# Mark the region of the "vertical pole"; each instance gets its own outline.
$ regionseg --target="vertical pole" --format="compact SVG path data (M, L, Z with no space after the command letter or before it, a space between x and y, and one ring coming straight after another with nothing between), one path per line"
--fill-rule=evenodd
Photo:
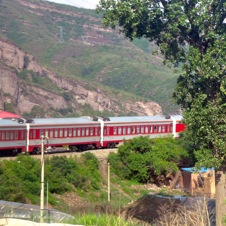
M29 138L30 128L30 124L26 123L26 153L30 152L29 151L29 144L30 146L29 142Z
M44 215L44 136L41 136L41 185L40 200L40 223L43 223Z
M108 161L108 200L110 203L110 164Z
M47 180L47 184L46 195L46 209L48 209L48 182Z

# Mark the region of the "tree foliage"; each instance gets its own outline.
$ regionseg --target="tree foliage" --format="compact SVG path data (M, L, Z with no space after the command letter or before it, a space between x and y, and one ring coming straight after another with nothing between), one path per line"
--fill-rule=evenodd
M127 179L131 179L142 183L153 182L160 183L160 177L161 175L165 180L167 175L175 172L179 169L178 166L181 165L183 157L188 157L187 152L183 148L179 140L173 139L172 137L162 138L158 138L152 139L146 136L140 136L124 143L123 145L119 147L118 154L111 154L108 159L115 173L121 177Z
M197 150L208 150L212 157L208 159L204 155L201 164L204 166L210 166L210 163L217 168L219 168L224 160L226 152L225 144L226 136L226 123L225 119L226 109L226 85L226 67L225 60L226 48L225 41L226 35L222 35L209 47L205 54L201 54L198 50L191 47L187 56L187 60L182 69L182 74L179 78L174 93L174 97L179 104L184 108L184 117L187 124L187 133L190 133L193 141L193 143ZM197 159L201 160L200 157Z
M225 211L225 206L221 198L226 198L226 193L220 198L225 182L223 175L226 173L225 162L226 164L226 139L225 135L226 127L225 118L226 112L225 103L226 91L225 93L226 65L225 61L226 49L226 4L225 0L125 0L101 0L98 9L100 11L104 11L103 24L115 28L118 24L125 36L131 39L135 37L145 37L151 41L155 41L166 60L170 62L175 66L182 65L182 70L175 88L174 97L177 103L181 105L183 112L184 120L187 125L187 138L192 139L191 146L196 148L195 153L200 165L205 166L215 166L219 175L216 181L217 189L217 208L217 224L221 226L221 221L222 215Z
M226 66L225 62L226 46L226 2L222 0L205 0L201 1L197 0L169 0L123 0L119 1L109 0L101 0L97 10L104 12L103 19L103 24L114 28L119 25L120 31L124 33L126 37L132 39L136 37L145 37L150 41L154 41L158 46L166 61L170 62L175 66L182 66L180 75L177 82L174 93L174 99L181 106L184 111L184 119L187 126L187 133L194 139L192 147L194 147L198 150L209 150L213 155L215 159L214 164L217 167L221 166L222 158L225 154L225 123L224 116L226 112L225 106L226 98Z
M122 0L118 1L112 0L101 0L97 9L98 12L103 11L103 25L115 28L119 25L121 32L125 34L125 36L131 39L135 37L139 38L144 37L151 41L155 41L166 59L176 65L180 62L185 62L188 46L192 46L197 49L200 53L205 54L210 45L212 45L218 36L224 34L226 30L225 26L222 26L224 20L226 16L225 8L226 8L224 0L205 0L201 1L197 0L168 0Z
M99 184L101 180L100 173L99 175L98 161L94 155L90 153L87 153L82 156L80 161L74 158L56 157L49 158L45 160L45 186L48 182L49 200L51 204L55 204L55 200L53 194L62 194L69 191L79 190L99 190ZM0 187L0 199L9 201L38 204L40 199L40 172L41 170L40 161L28 156L21 155L17 157L15 161L11 160L7 161L7 160L0 162L0 178L1 182Z

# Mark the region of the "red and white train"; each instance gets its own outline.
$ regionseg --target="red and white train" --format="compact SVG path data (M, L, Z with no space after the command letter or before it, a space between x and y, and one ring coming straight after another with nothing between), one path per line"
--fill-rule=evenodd
M91 117L69 118L37 118L28 120L21 118L11 118L0 119L0 155L3 155L17 153L39 153L41 146L41 138L45 136L45 147L58 147L67 146L73 150L85 150L91 148L95 148L114 147L125 140L129 140L140 135L147 136L152 138L161 136L172 135L176 137L185 129L185 125L181 121L183 116L177 115L171 116L139 116L117 117Z

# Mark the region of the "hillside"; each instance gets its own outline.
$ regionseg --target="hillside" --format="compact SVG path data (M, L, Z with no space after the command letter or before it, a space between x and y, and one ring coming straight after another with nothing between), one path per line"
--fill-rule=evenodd
M15 55L11 54L9 61L1 54L0 65L5 74L14 74L13 80L17 85L10 86L17 90L18 96L8 92L1 87L0 91L3 98L0 107L5 101L10 109L29 116L46 115L55 116L69 116L89 114L91 112L95 114L112 115L150 114L175 113L179 109L173 105L171 101L172 90L177 77L170 69L163 65L161 56L157 55L153 56L152 51L156 49L155 45L149 43L145 40L135 40L131 43L116 31L101 28L101 15L96 14L95 10L79 9L75 7L64 6L37 0L14 0L10 1L0 0L0 35L2 42L6 42L15 47L15 53L19 50L24 52L24 56L29 55L32 60L41 69L37 71L31 68L32 61L27 58L21 59L25 64L20 68L8 63ZM21 103L21 93L27 93L23 96L26 101ZM0 46L0 50L5 53L9 51Z

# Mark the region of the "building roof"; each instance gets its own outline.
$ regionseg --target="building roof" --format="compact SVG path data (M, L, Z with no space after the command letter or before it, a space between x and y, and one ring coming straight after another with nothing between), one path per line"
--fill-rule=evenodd
M22 117L16 114L1 110L0 111L0 119L13 118L22 118Z
M210 168L201 167L200 169L196 169L195 167L192 167L188 168L180 168L184 171L185 171L193 173L193 172L196 173L204 173L208 171L209 170L215 170L215 168L214 167Z

